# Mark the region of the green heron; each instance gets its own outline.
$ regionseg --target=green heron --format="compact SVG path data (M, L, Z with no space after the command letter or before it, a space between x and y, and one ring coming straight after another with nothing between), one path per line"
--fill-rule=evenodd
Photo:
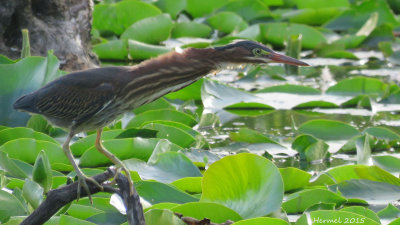
M77 174L79 184L78 189L78 197L79 199L81 186L85 189L90 199L90 192L85 180L92 182L101 187L95 180L85 175L76 164L69 147L70 142L74 135L80 132L97 129L96 148L118 167L122 169L128 177L131 187L134 187L124 163L104 148L101 141L102 128L115 120L119 115L123 113L155 100L170 92L176 91L189 85L212 71L219 69L223 65L233 63L241 64L245 63L256 64L272 62L277 62L300 66L309 66L304 62L279 54L259 43L246 40L239 40L224 46L204 49L188 48L181 53L173 52L143 62L134 66L122 67L108 67L91 69L68 74L53 81L36 91L21 97L14 104L14 109L42 115L53 124L69 130L68 137L63 145L63 149Z

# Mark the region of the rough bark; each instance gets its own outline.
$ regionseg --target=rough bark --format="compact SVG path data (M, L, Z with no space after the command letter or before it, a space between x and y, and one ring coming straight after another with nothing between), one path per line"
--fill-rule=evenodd
M91 53L90 36L93 4L91 0L0 0L0 53L14 59L19 58L20 56L22 42L21 29L28 29L30 34L31 48L32 55L38 55L45 56L49 50L54 50L54 54L61 60L61 68L67 70L79 70L93 67L98 61L94 54Z

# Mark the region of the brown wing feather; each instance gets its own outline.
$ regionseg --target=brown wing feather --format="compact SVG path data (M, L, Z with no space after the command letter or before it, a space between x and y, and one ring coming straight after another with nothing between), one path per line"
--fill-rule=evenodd
M59 119L78 122L92 116L101 110L113 99L114 95L113 86L109 83L102 83L94 87L87 87L67 84L61 82L46 88L42 88L36 99L36 108L45 116Z

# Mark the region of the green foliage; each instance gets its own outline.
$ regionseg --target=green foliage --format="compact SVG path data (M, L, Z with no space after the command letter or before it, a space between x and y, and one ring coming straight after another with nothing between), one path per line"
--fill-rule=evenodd
M400 59L398 52L399 4L393 0L342 0L330 1L308 0L169 0L148 1L130 0L110 0L95 4L93 13L94 41L93 50L101 59L134 63L172 51L191 47L204 48L228 43L238 38L256 40L280 50L290 47L289 38L301 39L301 47L309 51L293 54L315 59L307 61L313 67L297 69L286 74L281 65L241 67L234 72L223 70L217 76L199 80L185 88L134 110L105 129L102 136L104 146L125 163L129 169L140 197L148 203L145 216L147 224L185 224L175 213L201 220L208 217L213 223L223 223L230 220L239 225L266 224L324 224L328 223L398 224L399 210L390 203L400 197L400 179L394 175L400 172L400 159L396 154L400 148L399 112L400 92L396 75ZM67 184L67 177L75 175L61 148L66 132L51 126L42 116L29 116L11 109L13 102L22 95L35 90L62 74L58 69L59 61L50 52L47 57L29 56L19 60L12 60L0 54L0 188L0 224L17 224L44 200L47 191ZM49 224L126 224L126 217L110 204L110 194L102 193L94 196L93 206L86 197L67 206L62 213L52 218ZM74 138L71 149L85 173L91 176L102 172L112 163L97 151L94 145L96 134L89 132ZM384 209L378 212L368 210L368 204Z

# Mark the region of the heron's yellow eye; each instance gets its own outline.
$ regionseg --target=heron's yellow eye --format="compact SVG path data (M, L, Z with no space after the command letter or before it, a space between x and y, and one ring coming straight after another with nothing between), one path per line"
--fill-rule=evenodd
M263 55L262 54L262 50L260 48L257 48L253 49L253 54L257 56Z

